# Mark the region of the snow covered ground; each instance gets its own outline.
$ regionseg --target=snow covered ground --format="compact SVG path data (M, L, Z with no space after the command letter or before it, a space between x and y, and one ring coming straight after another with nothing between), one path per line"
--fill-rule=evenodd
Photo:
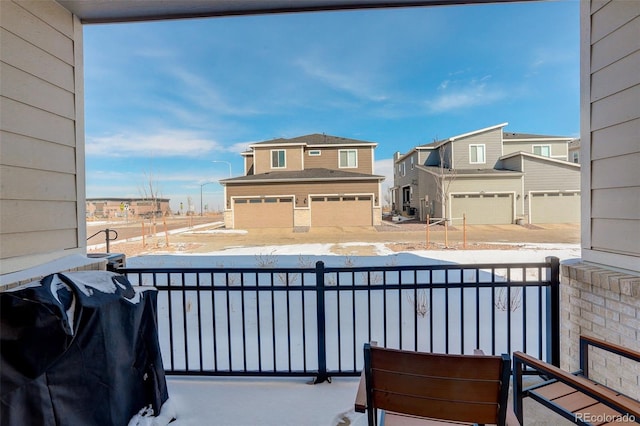
M170 399L178 418L173 424L177 426L192 425L227 425L231 426L286 425L312 426L317 425L363 425L367 422L364 416L353 412L353 404L358 382L357 378L335 378L332 383L313 385L306 383L311 379L291 378L200 378L168 377ZM334 254L335 244L314 244L259 247L238 247L205 254L191 255L159 255L135 257L127 259L127 267L258 267L266 262L275 267L309 267L320 259L328 266L380 266L451 263L463 264L540 262L549 256L556 256L563 262L570 262L580 257L580 251L577 245L558 244L520 245L518 250L433 250L396 253L386 248L384 244L358 243L344 243L344 248L362 245L375 245L377 256L347 256Z

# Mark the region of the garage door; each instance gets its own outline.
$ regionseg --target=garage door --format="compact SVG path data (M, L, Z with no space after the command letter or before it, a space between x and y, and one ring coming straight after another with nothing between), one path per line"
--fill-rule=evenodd
M556 192L538 193L531 193L530 217L531 223L580 223L580 193L576 191L574 192L566 192L560 193Z
M369 194L365 196L317 196L311 197L311 223L312 227L332 226L372 226L372 198Z
M451 217L454 218L453 225L461 225L463 215L466 214L467 224L509 224L513 223L513 194L456 194L452 196L452 210Z
M293 200L289 197L274 197L270 198L260 198L234 199L234 228L238 229L255 228L293 228Z

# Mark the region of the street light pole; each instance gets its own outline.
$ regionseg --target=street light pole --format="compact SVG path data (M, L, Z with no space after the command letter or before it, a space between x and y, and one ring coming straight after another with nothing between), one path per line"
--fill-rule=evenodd
M200 216L203 216L203 187L209 184L212 184L217 182L206 182L200 185Z

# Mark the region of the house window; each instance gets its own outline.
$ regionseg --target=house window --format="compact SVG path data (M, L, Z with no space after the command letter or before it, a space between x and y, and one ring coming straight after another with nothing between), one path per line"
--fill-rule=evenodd
M357 168L357 150L339 150L339 168Z
M550 151L551 151L550 145L534 145L533 148L533 153L537 155L548 157L552 156L551 155Z
M477 145L469 145L469 158L471 164L482 164L486 163L485 152L485 144L481 144Z
M274 168L285 168L286 166L285 155L285 150L272 150L271 153L271 167Z
M579 153L577 152L573 152L572 155L572 159L573 163L579 163Z
M410 158L411 166L411 170L415 169L414 168L414 157L412 157Z
M321 155L321 151L319 150L309 150L308 153L309 156L319 156Z

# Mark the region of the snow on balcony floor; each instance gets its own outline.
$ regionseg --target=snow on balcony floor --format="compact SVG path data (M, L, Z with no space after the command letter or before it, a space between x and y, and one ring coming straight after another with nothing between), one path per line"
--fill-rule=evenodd
M170 398L178 417L170 426L290 426L327 426L366 425L366 416L353 410L359 378L333 378L331 383L309 384L311 378L294 377L290 378L226 378L214 377L200 378L169 376L167 380Z

